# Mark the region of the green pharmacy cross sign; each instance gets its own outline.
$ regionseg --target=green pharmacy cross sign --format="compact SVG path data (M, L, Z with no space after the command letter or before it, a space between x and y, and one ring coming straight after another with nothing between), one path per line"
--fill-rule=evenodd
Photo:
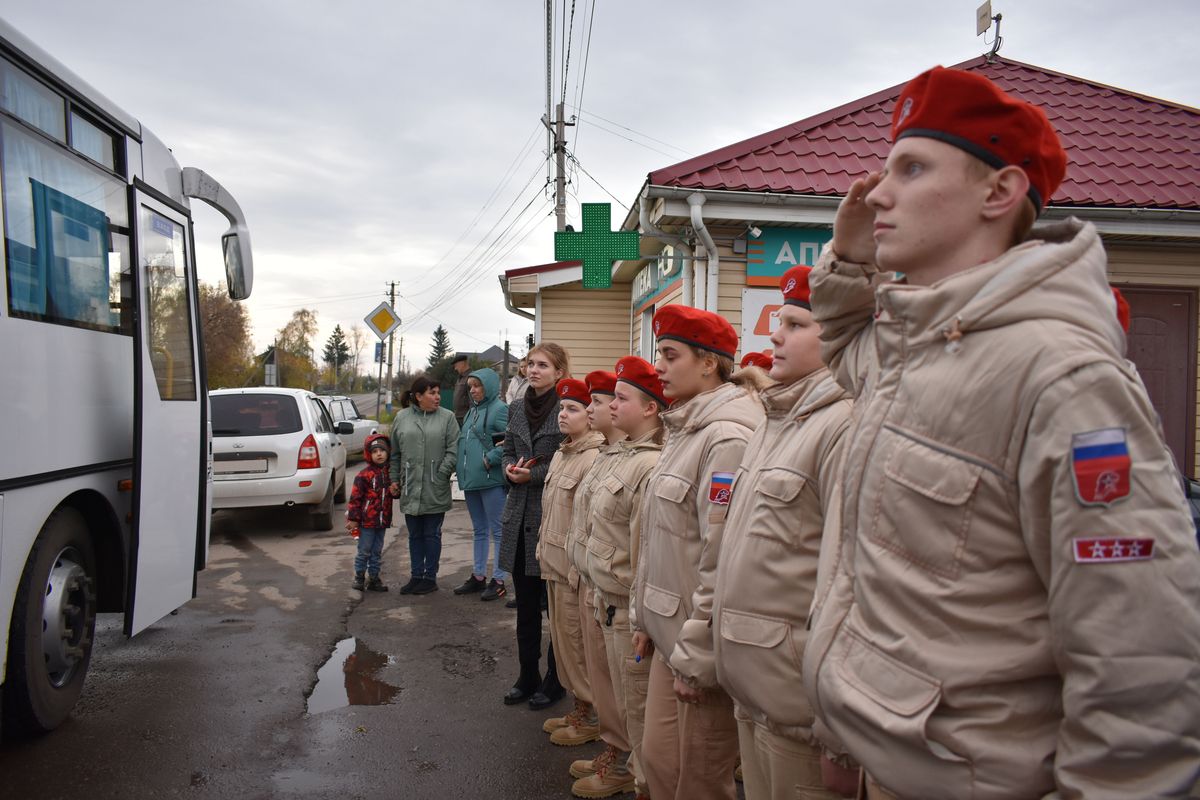
M585 289L611 288L612 264L615 261L640 259L639 234L635 231L611 231L611 205L607 203L583 203L582 208L582 232L560 231L555 233L555 258L559 261L582 260L582 284Z

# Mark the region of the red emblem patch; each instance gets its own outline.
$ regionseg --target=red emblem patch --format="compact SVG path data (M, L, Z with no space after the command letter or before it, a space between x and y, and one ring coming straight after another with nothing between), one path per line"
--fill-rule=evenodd
M1073 541L1075 563L1116 562L1150 560L1154 557L1154 538L1080 538Z
M1082 504L1107 506L1130 495L1132 460L1127 446L1125 431L1121 428L1110 428L1072 435L1072 463L1077 496Z
M731 494L734 477L734 473L720 472L714 472L711 477L709 497L710 501L715 504L728 505L731 499Z

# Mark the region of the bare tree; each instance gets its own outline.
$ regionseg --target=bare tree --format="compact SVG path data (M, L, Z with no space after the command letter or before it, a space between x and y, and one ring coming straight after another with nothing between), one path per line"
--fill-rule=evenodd
M361 325L354 325L350 329L347 341L350 349L351 377L349 392L353 393L360 376L359 370L361 353L367 342L367 333Z

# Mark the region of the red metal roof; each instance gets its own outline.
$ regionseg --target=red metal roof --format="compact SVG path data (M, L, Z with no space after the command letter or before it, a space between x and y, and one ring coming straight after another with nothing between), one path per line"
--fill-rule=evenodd
M513 278L525 275L541 273L578 266L582 266L583 261L572 260L574 261L562 261L533 266L517 268L506 270L504 274L506 278Z
M981 57L954 66L986 75L1010 93L1042 107L1059 134L1069 157L1066 178L1050 201L1052 205L1069 206L1200 209L1200 110L1136 94L997 56L990 65ZM649 174L650 184L701 189L844 196L853 180L881 167L890 148L889 132L892 109L903 85L898 85L815 116Z

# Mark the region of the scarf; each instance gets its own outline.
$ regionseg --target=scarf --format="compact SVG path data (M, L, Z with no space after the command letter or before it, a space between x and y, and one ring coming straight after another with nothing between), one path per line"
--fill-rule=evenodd
M537 433L558 404L558 395L551 387L541 395L537 395L533 387L529 386L526 391L524 402L524 408L528 421L531 441L535 438Z

